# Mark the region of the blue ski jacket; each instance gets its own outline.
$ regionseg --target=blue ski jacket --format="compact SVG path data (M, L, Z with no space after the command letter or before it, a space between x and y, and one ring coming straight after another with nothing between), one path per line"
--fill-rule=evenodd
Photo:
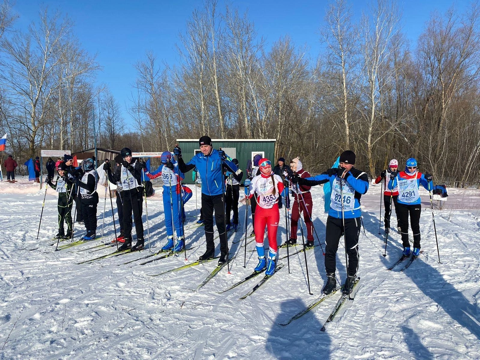
M189 162L185 164L182 158L178 159L180 169L183 173L187 172L196 167L202 181L202 193L209 196L220 195L224 193L224 181L223 168L226 167L226 170L236 173L238 170L237 166L232 162L227 160L222 160L219 153L215 148L209 155L204 155L201 153L196 154Z
M352 168L348 173L349 174L344 182L345 190L346 192L347 187L354 191L354 205L348 210L343 211L345 219L356 218L361 217L361 210L360 203L361 195L365 194L368 190L369 186L368 178L367 174L356 169ZM331 198L332 204L334 201L333 197L336 195L341 198L338 193L335 192L334 183L337 178L338 182L342 179L334 175L329 176L326 172L316 176L303 179L301 179L301 183L305 185L310 185L312 186L328 182L332 190L331 194L332 200ZM331 205L328 212L328 215L340 219L342 218L342 211L335 210ZM344 200L340 199L340 202L346 200L344 195Z

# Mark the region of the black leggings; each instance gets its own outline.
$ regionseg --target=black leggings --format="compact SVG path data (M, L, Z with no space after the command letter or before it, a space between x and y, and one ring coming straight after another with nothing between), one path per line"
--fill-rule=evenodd
M410 222L413 233L414 244L414 248L420 248L420 227L419 223L421 214L421 204L413 205L407 205L398 203L398 211L397 215L400 220L400 224L402 240L404 247L410 247L408 229L408 219L410 215Z
M361 222L360 218L345 219L345 230L343 227L342 219L332 217L328 215L326 227L326 246L325 263L326 273L329 274L335 273L336 267L336 255L338 248L340 238L343 232L344 233L347 250L348 260L348 265L347 274L352 276L357 274L359 260L358 242L361 226Z
M213 214L215 211L215 221L219 233L220 241L221 255L226 256L228 253L228 245L225 227L225 217L224 198L223 194L212 196L206 195L202 193L202 211L204 222L206 242L206 248L207 252L214 252L215 246L214 241L213 218Z
M230 225L230 213L232 209L233 211L233 222L234 224L238 224L238 211L239 189L239 185L228 185L227 187L226 198L226 223Z
M384 195L384 199L385 211L384 220L385 228L390 228L390 219L392 211L392 206L391 202L393 202L394 203L395 211L397 215L397 222L399 222L398 207L398 203L397 198L398 200L398 195L391 196L389 195Z

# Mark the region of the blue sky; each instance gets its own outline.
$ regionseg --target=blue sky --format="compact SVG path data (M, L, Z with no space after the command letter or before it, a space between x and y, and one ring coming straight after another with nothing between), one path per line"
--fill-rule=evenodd
M192 11L203 8L203 1L197 0L17 0L14 10L20 17L15 25L17 29L25 30L32 20L37 20L41 6L47 6L52 11L57 10L69 16L75 24L74 31L83 48L92 55L96 54L96 59L102 68L97 77L98 84L105 84L118 102L127 126L132 122L127 111L136 77L135 63L144 59L146 52L153 52L157 58L171 65L176 65L180 61L176 45L180 44L179 34L184 33L187 21L191 18ZM248 10L248 18L254 23L258 36L265 38L267 47L282 37L288 35L297 46L306 46L312 59L316 58L320 51L320 30L329 1L319 0L237 0L219 0L219 9L223 9L226 4L237 9L242 13ZM433 10L443 13L454 4L453 0L397 0L402 16L401 25L413 48ZM368 0L364 1L350 1L356 14L360 15L362 11L367 11ZM463 0L457 0L454 7L460 12L464 12L470 2Z

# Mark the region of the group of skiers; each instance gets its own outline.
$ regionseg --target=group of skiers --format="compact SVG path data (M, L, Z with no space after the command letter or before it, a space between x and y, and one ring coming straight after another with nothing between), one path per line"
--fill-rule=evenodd
M357 279L359 256L358 240L362 223L360 202L361 196L368 191L369 183L367 174L355 168L356 157L354 152L347 150L342 153L338 160L339 165L313 177L305 170L299 158L292 159L289 168L281 157L273 170L269 159L256 155L248 167L245 182L245 200L250 203L258 260L254 271L271 275L275 272L278 255L277 233L282 205L291 210L290 236L284 245L293 246L297 243L298 222L302 213L307 231L306 248L314 247L312 214L313 204L310 188L320 184L328 184L330 188L328 214L325 237L325 265L327 281L322 291L327 295L337 288L336 275L336 255L341 237L344 236L347 261L347 278L343 286L343 294L350 294ZM238 207L242 170L238 168L238 160L229 158L225 151L214 149L211 138L203 135L199 140L200 151L187 163L183 161L181 148L177 145L171 153L167 151L161 154L161 165L156 172L148 173L145 162L132 157L131 149L124 148L116 158L113 168L108 160L104 163L103 168L110 182L117 185L117 204L120 221L120 235L116 240L123 243L119 251L144 249L144 232L142 220L143 199L144 193L142 182L144 175L151 179L161 176L163 181L163 196L167 241L161 250L177 252L184 250L185 244L183 223L185 218L184 205L192 195L190 189L181 185L185 173L193 169L201 180L201 211L206 240L206 252L198 258L202 261L213 258L215 253L214 234L214 215L220 241L220 254L218 265L223 267L229 260L229 250L227 232L238 228ZM421 202L419 192L420 185L431 191L433 187L431 175L419 173L415 159L409 158L404 171L398 171L398 161L393 158L375 182L384 184L385 232L389 233L392 202L398 218L397 230L401 233L405 256L418 256L420 251L420 226ZM83 239L90 240L95 238L98 175L94 168L93 158L84 160L81 168L73 168L71 155L64 155L64 162L59 165L56 183L49 177L48 182L59 193L58 208L59 232L57 237L72 237L72 219L71 212L73 200L78 198L77 211L81 211L87 232ZM137 239L136 244L132 247L132 213L135 223ZM414 239L412 251L408 237L409 217ZM268 254L264 253L264 233L268 234ZM68 231L64 231L64 220ZM291 202L289 192L293 198Z
M72 211L73 201L76 201L76 222L85 224L86 233L81 239L90 240L95 239L96 235L97 220L96 216L98 200L98 195L96 191L98 180L98 176L94 166L94 159L85 159L82 164L82 167L73 167L73 157L66 154L63 161L58 164L57 171L58 175L54 184L53 177L47 176L46 183L58 192L58 231L56 238L63 238L67 239L73 237L73 230ZM64 222L67 226L67 231L65 232Z

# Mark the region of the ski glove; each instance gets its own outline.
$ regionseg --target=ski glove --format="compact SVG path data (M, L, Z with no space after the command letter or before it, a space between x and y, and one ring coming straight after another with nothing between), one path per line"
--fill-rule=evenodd
M291 178L291 180L293 184L297 184L299 183L300 177L299 178L298 174L294 173Z
M146 165L145 161L141 160L138 160L139 164L142 169L146 169Z
M131 164L124 160L122 160L122 164L126 169L130 170L132 169Z
M394 173L393 171L390 175L390 179L393 180L396 178L397 174L396 170Z
M109 162L107 161L106 160L103 166L103 170L105 171L109 171L111 170L111 166Z
M220 149L218 150L220 158L223 160L227 159L226 158L226 155L224 151Z
M326 171L326 172L328 175L329 176L337 175L337 170L339 170L335 168L331 168Z
M433 180L433 176L431 174L425 173L425 175L424 175L426 180L429 181L429 182Z
M381 177L384 178L386 177L386 170L383 170L381 173Z
M171 162L169 161L164 165L171 170L174 170L174 164Z
M177 158L181 158L182 156L181 149L178 145L174 148L173 152L176 157L177 155Z

